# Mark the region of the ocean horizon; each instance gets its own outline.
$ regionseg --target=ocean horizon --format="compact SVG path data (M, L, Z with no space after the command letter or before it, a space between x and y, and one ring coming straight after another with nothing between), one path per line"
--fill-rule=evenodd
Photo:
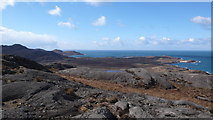
M177 50L155 50L75 50L85 55L75 55L71 57L130 57L149 56L169 56L181 58L187 60L193 60L198 61L200 62L192 63L178 63L172 65L174 65L185 68L193 70L199 70L204 71L210 73L212 73L211 64L211 51L200 51L180 50L179 51Z

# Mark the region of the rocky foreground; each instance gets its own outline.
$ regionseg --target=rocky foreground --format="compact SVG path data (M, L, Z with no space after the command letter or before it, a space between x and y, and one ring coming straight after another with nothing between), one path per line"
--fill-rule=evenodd
M12 55L1 55L2 66L1 67L3 72L2 77L2 111L3 118L63 118L98 118L109 119L132 118L205 118L212 119L212 89L213 85L211 80L212 75L201 71L190 70L170 65L168 64L182 61L178 58L173 58L168 56L150 57L124 58L65 58L57 60L51 60L51 62L43 61L39 59L39 63L33 61L28 59Z

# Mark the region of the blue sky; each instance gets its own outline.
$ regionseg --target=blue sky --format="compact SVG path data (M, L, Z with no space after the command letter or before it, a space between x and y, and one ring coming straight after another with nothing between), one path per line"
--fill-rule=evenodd
M64 2L60 3L54 2L43 2L45 3L37 2L34 3L30 2L17 2L1 10L2 14L2 24L0 30L0 34L4 35L2 43L7 45L18 43L25 45L32 48L43 48L49 50L56 48L66 50L80 49L93 50L211 50L211 33L210 29L211 23L211 2L201 3L180 3L176 2L172 3L155 2L149 3L141 2L127 3L123 2L113 3L109 3L91 4L83 2Z

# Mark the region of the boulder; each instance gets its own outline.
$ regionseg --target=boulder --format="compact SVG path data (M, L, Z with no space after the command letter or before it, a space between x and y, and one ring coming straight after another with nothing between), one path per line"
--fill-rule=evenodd
M127 102L121 101L119 101L115 103L115 107L116 106L122 109L123 110L129 109L127 108L129 107Z
M145 111L140 107L136 106L137 107L133 107L129 109L129 115L130 117L139 118L151 118L152 117L149 113Z

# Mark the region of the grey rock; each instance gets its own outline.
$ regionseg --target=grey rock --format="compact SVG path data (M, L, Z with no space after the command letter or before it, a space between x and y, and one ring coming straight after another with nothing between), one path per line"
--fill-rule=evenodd
M156 112L158 113L158 117L162 118L169 117L173 117L180 116L179 112L175 109L171 108L166 108L168 107L164 108L157 108Z
M176 87L173 85L168 81L164 78L160 77L158 74L154 74L156 75L153 75L153 79L155 79L160 86L166 89L173 89Z
M209 109L201 105L199 105L195 103L190 101L180 100L174 100L173 103L175 105L187 105L192 106L199 109L209 110Z
M176 117L177 116L176 113L172 112L164 112L163 115L163 117Z
M184 74L183 79L188 82L191 83L190 86L202 88L213 88L213 78L212 80L213 75L208 75L194 74Z
M24 72L20 74L8 75L4 75L3 78L4 81L8 80L16 82L17 81L29 81L42 82L46 82L55 84L59 84L60 82L64 83L62 82L66 82L66 80L52 73L40 71L38 70L29 69L25 69L25 71Z
M111 119L115 119L115 116L105 107L100 107L102 108L97 108L85 113L72 117L74 118L96 118Z
M164 73L166 74L165 79L169 79L173 81L180 80L184 81L183 82L179 82L182 84L186 86L194 87L203 88L213 88L213 78L212 80L213 75L212 74L208 75L210 74L205 74L191 73L175 72L172 72L168 73Z
M131 68L126 70L129 72L130 72L135 75L143 79L143 82L146 84L150 84L150 83L152 79L152 75L150 74L151 73L146 70L142 68Z
M189 116L198 115L199 113L199 112L192 109L186 108L181 108L183 109L178 109L178 111L182 113L184 115Z
M6 84L2 86L2 100L3 102L16 99L20 99L20 98L24 97L26 98L39 92L42 90L43 90L47 89L51 87L51 84L46 83L42 82L13 82L15 83Z
M97 69L96 67L96 69L84 67L78 67L80 68L75 68L59 71L59 73L69 75L76 76L80 76L86 78L100 80L110 80L121 83L132 82L132 80L134 80L132 75L124 71L118 72L107 72L106 73L107 69Z
M151 118L152 117L149 113L145 111L140 107L136 106L137 107L133 107L129 109L129 115L130 117L139 118Z
M76 76L80 76L86 78L98 80L108 80L121 84L128 85L126 84L133 86L131 87L146 87L148 88L156 85L159 84L163 87L167 89L170 89L175 87L166 80L159 77L161 76L148 71L142 68L132 68L124 70L117 70L120 72L107 72L106 73L107 69L100 69L94 68L80 67L78 68L73 68L60 71L59 72L59 73L69 75ZM143 86L141 85L142 82L145 85Z
M119 101L115 103L115 107L116 106L120 108L123 110L129 109L127 108L129 107L128 104L129 106L128 102L123 101Z
M159 84L163 87L167 89L170 89L175 88L174 86L165 79L161 78L159 75L152 72L150 72L146 70L143 68L129 68L131 69L127 69L127 71L133 74L137 77L141 79L145 85L149 88L149 87L154 86L158 84Z

